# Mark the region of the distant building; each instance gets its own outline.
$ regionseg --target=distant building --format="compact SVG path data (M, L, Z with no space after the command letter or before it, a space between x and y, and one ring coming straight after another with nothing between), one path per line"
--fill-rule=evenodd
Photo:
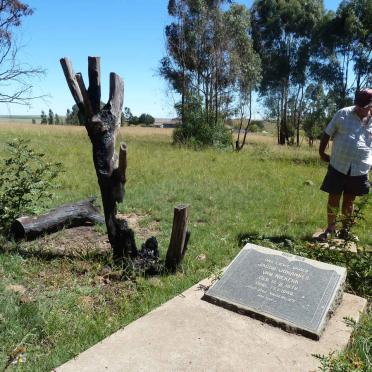
M156 118L154 123L153 125L154 127L163 128L175 128L181 125L181 121L180 118L170 118L172 119L166 118Z

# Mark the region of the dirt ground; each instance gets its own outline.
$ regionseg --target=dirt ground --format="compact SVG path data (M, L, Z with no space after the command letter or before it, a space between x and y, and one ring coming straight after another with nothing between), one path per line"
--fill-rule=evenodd
M29 253L38 251L46 255L73 257L79 257L99 255L109 255L111 251L111 247L108 240L107 234L102 233L99 229L92 225L86 225L62 230L52 234L44 236L33 241L20 243L20 249ZM139 240L144 241L151 236L156 236L159 231L159 223L155 221L150 221L147 225L141 223L147 216L144 214L129 213L131 214L119 214L118 217L126 219L130 228L134 230L136 236Z

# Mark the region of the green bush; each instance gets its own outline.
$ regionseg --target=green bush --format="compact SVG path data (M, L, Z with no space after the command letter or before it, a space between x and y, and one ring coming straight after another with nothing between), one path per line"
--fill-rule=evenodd
M21 139L15 139L14 141L7 143L8 149L10 156L0 162L0 234L8 234L11 223L22 214L30 214L39 212L45 201L50 199L53 194L49 191L52 187L52 182L61 170L61 163L51 163L44 160L44 154L36 152L29 147L29 141Z
M150 125L154 123L155 122L155 118L148 114L142 113L138 119L138 120L140 124Z
M203 109L196 109L188 112L187 113L181 126L175 129L173 133L173 140L175 144L190 145L197 148L199 147L210 146L223 148L231 145L232 141L232 136L230 131L225 127L222 119L218 119L216 123L215 119L208 116Z
M136 116L131 116L128 121L129 124L132 125L137 125L141 122L139 122L139 118Z
M252 121L249 128L249 132L255 133L260 132L263 130L264 130L264 126L263 121L257 121L259 120L253 121L252 119Z

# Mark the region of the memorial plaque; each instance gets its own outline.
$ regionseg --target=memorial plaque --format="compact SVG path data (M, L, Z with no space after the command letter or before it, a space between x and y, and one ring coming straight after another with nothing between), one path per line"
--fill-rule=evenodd
M212 285L202 298L208 301L280 326L288 331L300 333L314 339L319 339L329 318L341 301L346 274L345 268L262 247L248 243L227 268L221 278Z

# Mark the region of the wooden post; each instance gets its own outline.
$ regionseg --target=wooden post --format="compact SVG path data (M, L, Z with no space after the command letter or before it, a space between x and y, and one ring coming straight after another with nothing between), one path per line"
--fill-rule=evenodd
M174 208L174 216L171 237L166 257L165 267L171 271L175 270L182 260L186 252L190 233L187 229L188 219L188 205L181 204Z

